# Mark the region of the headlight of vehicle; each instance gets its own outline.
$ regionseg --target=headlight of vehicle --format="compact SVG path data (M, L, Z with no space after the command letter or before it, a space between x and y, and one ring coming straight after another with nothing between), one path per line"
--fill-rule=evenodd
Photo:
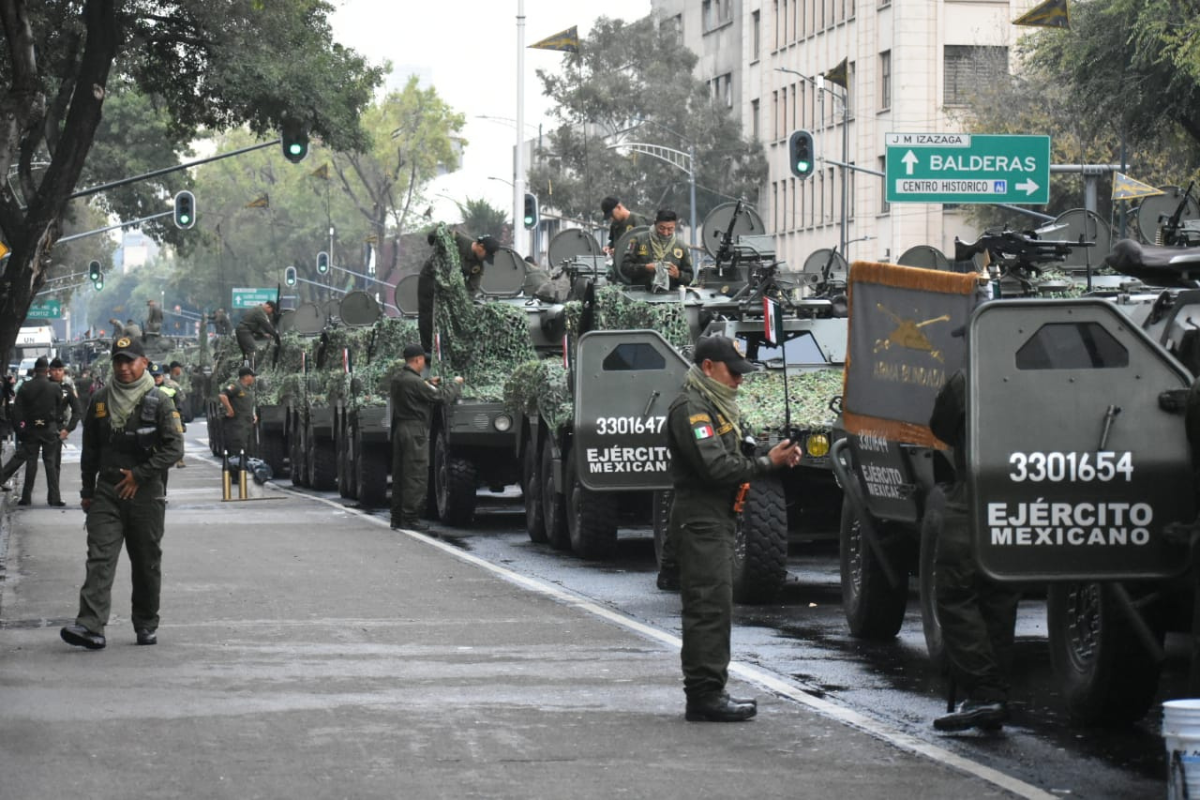
M808 437L805 447L807 454L811 457L818 458L826 456L830 450L830 444L827 436L823 434L813 434Z
M494 419L493 424L496 430L502 432L506 432L512 428L512 418L506 414L501 414Z

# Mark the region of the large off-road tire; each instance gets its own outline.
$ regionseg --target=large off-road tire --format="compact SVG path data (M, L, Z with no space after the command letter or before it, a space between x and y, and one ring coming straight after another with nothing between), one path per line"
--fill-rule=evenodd
M469 524L473 519L476 503L477 479L475 465L468 460L455 456L446 440L446 435L443 428L439 428L435 440L432 466L435 498L439 517L443 523L461 527Z
M308 451L306 427L298 418L293 420L292 431L290 438L291 480L294 486L305 487L309 486Z
M572 549L577 556L586 559L601 559L609 557L615 552L617 541L617 507L614 495L595 492L586 488L580 481L573 451L567 455L565 470L567 526Z
M356 456L351 438L350 426L348 420L339 416L335 421L335 442L337 466L337 488L340 496L347 499L353 499L357 495L354 485Z
M1051 584L1047 598L1047 623L1052 665L1071 717L1082 724L1125 725L1143 717L1155 700L1161 669L1137 636L1121 609L1111 585L1096 583ZM1151 620L1152 629L1159 627Z
M540 463L540 474L542 481L542 492L543 522L548 541L553 548L559 550L569 550L571 545L566 518L566 501L563 494L555 491L553 483L553 444L548 438L542 443Z
M785 583L787 574L788 523L785 492L781 482L776 476L757 480L751 484L743 511L739 516L736 525L733 567L733 594L736 602L746 604L758 604L772 601Z
M545 518L542 500L543 483L540 471L540 453L535 439L530 439L526 443L522 459L522 479L521 483L525 510L526 528L531 541L537 543L546 543L548 539L544 522Z
M329 439L317 436L310 427L307 438L308 450L309 484L310 488L320 491L329 491L337 488L337 459L334 442Z
M358 457L353 466L356 474L355 486L359 503L366 508L378 508L388 505L388 474L391 457L389 449L381 444L364 444L361 439L361 432L356 429L353 436L354 450Z
M924 637L930 661L941 671L947 667L941 623L938 615L936 583L938 545L944 518L945 497L941 488L935 488L928 495L925 505L925 512L921 522L918 565L919 599Z
M663 550L670 523L671 508L673 504L674 494L672 490L658 490L652 493L652 525L653 529L656 563L661 570L663 557Z
M848 496L843 498L840 530L840 565L843 607L852 636L869 639L889 639L895 637L902 625L907 602L907 580L902 580L900 587L893 587L861 532L861 526ZM881 539L898 534L890 531L885 523L876 522L875 529ZM896 568L903 566L897 563Z
M285 442L281 433L260 431L260 450L262 460L270 466L273 475L282 475L285 467Z

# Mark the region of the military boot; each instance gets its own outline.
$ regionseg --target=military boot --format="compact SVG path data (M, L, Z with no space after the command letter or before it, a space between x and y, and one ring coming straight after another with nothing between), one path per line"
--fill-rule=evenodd
M935 729L944 732L952 732L978 728L985 730L999 730L1009 718L1007 703L1003 701L992 701L986 702L968 699L962 702L955 711L935 719L933 723Z

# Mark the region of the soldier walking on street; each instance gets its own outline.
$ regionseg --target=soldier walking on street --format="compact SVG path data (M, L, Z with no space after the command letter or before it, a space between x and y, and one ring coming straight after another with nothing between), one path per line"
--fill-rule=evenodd
M141 340L122 337L114 342L112 353L113 380L93 397L84 417L81 462L81 505L86 515L88 556L85 582L80 590L79 609L75 622L62 628L59 636L69 644L95 650L106 647L104 631L110 617L111 591L122 544L129 554L133 585L131 617L138 645L156 645L161 587L161 541L164 531L166 500L163 475L184 454L180 417L169 399L155 388Z
M217 396L225 411L223 425L225 448L230 455L238 455L243 452L248 456L253 454L253 431L257 420L254 410L254 398L251 390L256 380L256 373L251 367L241 367L238 374L238 380L227 387Z
M638 227L647 226L651 224L649 219L642 215L631 211L625 207L617 197L610 196L601 201L601 208L605 220L611 220L608 243L604 249L605 254L613 254L617 242L625 233Z
M795 466L801 456L798 446L785 439L763 456L744 456L741 416L735 399L744 374L754 370L730 338L715 336L699 339L682 393L673 401L668 414L668 441L671 457L671 475L674 491L669 535L679 556L682 604L682 661L687 721L740 721L756 716L756 701L731 698L726 691L732 620L732 568L737 510L751 481L783 466Z
M60 443L55 449L55 474L57 483L61 475L61 459L62 449L68 437L78 426L82 419L84 410L73 383L67 375L64 362L57 357L50 362L48 376L51 382L60 386L61 395L60 416ZM32 482L27 464L27 481Z
M40 357L34 364L34 377L20 386L12 406L12 418L20 446L11 459L0 470L0 488L9 492L8 481L23 464L27 465L20 506L31 506L33 488L37 473L37 459L40 451L46 474L48 504L57 507L66 506L61 498L58 480L57 459L62 440L61 411L62 391L59 385L51 382L48 376L49 366L46 357Z
M413 344L405 347L403 354L405 365L398 376L392 379L390 387L393 460L391 506L391 527L422 531L428 528L420 519L426 499L429 467L429 450L428 435L434 405L439 402L452 403L460 396L463 379L459 377L444 385L440 377L422 378L426 362L425 351L422 346Z
M254 356L257 351L256 334L273 338L278 346L281 337L272 324L271 320L276 311L276 307L274 301L267 301L248 310L239 322L236 329L236 337L244 358L244 365L254 367Z

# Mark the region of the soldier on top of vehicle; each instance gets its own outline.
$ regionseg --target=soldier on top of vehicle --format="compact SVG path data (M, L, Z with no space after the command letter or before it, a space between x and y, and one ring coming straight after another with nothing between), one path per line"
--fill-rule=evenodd
M268 301L249 309L243 316L236 328L236 337L244 358L247 365L253 366L253 357L257 349L255 335L261 335L271 337L279 345L281 337L272 324L271 319L277 310L274 301Z
M650 225L650 220L646 217L630 210L623 205L619 198L612 196L602 199L601 206L605 221L611 219L608 244L604 247L604 252L609 255L613 254L617 241L627 232L635 228Z
M463 276L468 292L475 295L481 284L485 264L490 264L501 245L499 241L493 237L485 235L475 239L456 231L454 239ZM423 266L418 278L418 326L422 345L426 352L432 352L434 287L435 283L434 266L435 249ZM434 234L429 235L429 243L436 248Z
M693 277L693 268L687 246L675 237L678 215L671 209L660 209L657 213L654 226L650 231L633 236L627 251L620 256L619 268L622 274L632 285L644 287L653 291L665 291L690 284Z

